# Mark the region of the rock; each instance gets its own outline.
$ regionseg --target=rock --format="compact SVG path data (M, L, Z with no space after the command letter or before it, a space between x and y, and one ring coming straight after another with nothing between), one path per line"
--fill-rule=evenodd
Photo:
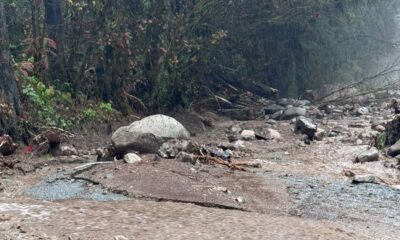
M324 138L326 134L325 130L321 129L322 128L317 128L317 130L314 136L314 139L318 141L322 141Z
M237 150L246 148L245 142L241 140L237 140L239 141L236 141L230 144L231 146L231 148L229 149L233 150Z
M120 235L118 235L114 237L114 240L128 240L128 238L124 236Z
M124 153L130 151L130 150L142 153L157 153L162 143L170 139L188 139L190 136L189 132L184 128L184 126L173 118L163 115L154 115L145 118L139 121L134 121L131 125L120 128L112 134L112 141L113 145L119 153Z
M313 140L317 131L317 127L313 122L312 120L302 116L297 118L295 126L295 132L300 133L307 135L310 140Z
M312 103L308 100L298 100L294 102L293 105L297 107L302 107L310 105Z
M366 183L376 183L376 179L375 176L371 175L355 175L353 178L352 182L355 184Z
M240 196L236 198L235 197L235 201L241 204L245 203L246 201L244 197Z
M256 138L256 134L255 131L251 130L243 130L241 134L242 139L245 140L254 140Z
M283 110L279 110L281 111L278 111L271 115L271 119L278 120L280 120L282 115L284 111Z
M268 128L270 129L267 129L267 134L268 138L274 140L278 140L282 139L282 137L280 133L276 130L272 129Z
M356 109L355 114L358 116L366 115L370 112L369 111L367 107L360 107Z
M239 133L243 130L242 129L239 125L235 124L237 125L233 125L230 129L231 132L234 133Z
M373 129L379 132L385 132L386 130L387 129L383 126L381 125L377 125L373 127Z
M288 120L301 116L305 116L306 114L306 109L301 107L290 107L284 111L281 117L281 120Z
M4 135L0 137L0 153L5 156L10 155L14 153L18 147L18 145L14 143L12 138L8 135Z
M180 152L175 158L175 160L183 162L187 162L192 164L195 165L197 160L193 154L185 152Z
M208 147L206 150L208 155L211 155L209 156L220 158L224 160L229 160L231 157L231 152L225 150L225 152L222 148L216 147Z
M291 105L295 103L295 100L293 99L289 99L284 98L280 99L277 103L279 104L277 105L286 106Z
M379 160L379 150L376 148L374 147L370 149L363 152L358 155L354 161L356 163L361 163L377 161Z
M388 155L392 157L397 157L395 156L400 155L400 140L397 141L397 142L388 149L387 154Z
M286 109L282 106L277 104L273 104L268 106L265 109L265 114L273 114L279 111L282 111Z
M78 154L78 152L74 146L68 143L61 143L59 144L58 144L54 147L50 148L50 151L53 156L70 156L74 155L77 156Z
M136 154L134 153L129 153L124 156L124 160L126 163L133 164L138 163L142 161L142 158Z
M188 152L193 152L197 149L197 144L191 141L185 140L181 140L173 139L163 143L158 152L159 155L164 158L175 158L178 154L179 153L183 151Z

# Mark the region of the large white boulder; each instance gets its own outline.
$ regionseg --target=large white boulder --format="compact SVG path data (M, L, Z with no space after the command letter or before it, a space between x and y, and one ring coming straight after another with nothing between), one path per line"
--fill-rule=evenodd
M147 117L139 121L134 121L131 125L122 127L113 133L112 138L112 142L117 151L121 153L131 151L137 151L141 153L156 153L162 144L164 142L170 139L188 139L190 135L183 125L173 118L160 114Z

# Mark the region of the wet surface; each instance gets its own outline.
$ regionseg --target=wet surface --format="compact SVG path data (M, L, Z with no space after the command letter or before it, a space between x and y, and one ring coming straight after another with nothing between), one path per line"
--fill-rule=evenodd
M64 174L58 173L47 177L36 185L26 191L25 195L33 198L39 200L53 201L78 199L100 201L114 201L129 200L126 196L120 194L110 193L104 189L100 186L89 182L84 180L77 180L65 179Z
M341 129L342 136L328 138L321 142L314 142L309 146L302 145L301 137L292 132L290 122L279 123L274 126L284 136L282 141L248 141L245 148L236 156L239 161L258 161L263 168L251 169L247 172L232 171L224 167L199 164L195 165L168 160L151 160L135 165L127 165L122 162L97 166L76 176L73 181L62 174L77 166L73 164L57 165L33 169L31 174L10 176L1 180L3 191L0 195L0 239L113 239L117 235L130 239L397 239L400 234L400 191L395 188L399 183L399 170L384 167L386 158L382 156L381 161L357 165L352 162L356 155L367 148L367 139L361 144L356 144L353 137L368 129L357 127L368 122L362 119L344 119L325 124L324 128ZM213 130L195 137L198 142L217 144L226 140L225 130L233 124L242 124L243 128L256 129L265 127L265 121L238 122L220 122ZM343 175L344 170L358 174L373 174L379 180L377 184L352 184L350 179ZM239 197L245 201L241 203L235 201Z

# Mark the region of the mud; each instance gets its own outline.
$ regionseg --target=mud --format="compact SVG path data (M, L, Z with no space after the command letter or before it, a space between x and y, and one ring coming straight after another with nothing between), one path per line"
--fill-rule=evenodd
M50 164L20 158L16 166L25 166L30 172L23 172L19 169L4 169L0 182L3 190L0 194L0 239L113 239L117 236L123 236L129 239L398 239L400 232L400 210L398 206L400 192L397 188L400 182L398 169L384 167L389 160L382 155L379 162L360 164L352 163L356 155L368 147L368 137L357 137L363 133L368 134L369 119L359 118L345 118L317 123L328 131L340 131L338 136L330 137L321 142L314 142L309 146L303 144L302 137L293 133L290 122L281 122L273 126L284 138L280 141L247 141L245 150L235 153L234 161L258 162L262 166L258 169L249 168L247 172L233 171L223 166L185 163L148 156L139 164L128 164L117 162L105 165L98 165L71 178L67 173L86 162L61 161ZM227 129L235 123L245 129L263 130L266 126L265 121L236 122L225 120L214 124L216 128L197 135L193 140L216 145L227 140ZM343 173L350 171L355 174L373 174L378 180L376 184L355 184ZM245 201L238 202L238 196Z

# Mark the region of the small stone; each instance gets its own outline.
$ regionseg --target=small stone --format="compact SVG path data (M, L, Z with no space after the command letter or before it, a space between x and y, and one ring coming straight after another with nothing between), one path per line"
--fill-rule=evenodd
M229 192L227 188L225 187L216 187L215 189L218 191L225 193L228 193Z
M300 133L307 135L310 140L313 140L317 131L317 127L310 118L302 117L302 116L297 118L295 128L295 132Z
M373 128L373 129L379 132L385 132L386 128L385 127L381 125L378 125Z
M114 240L130 240L124 236L120 235L116 236L115 235Z
M355 175L352 182L356 184L365 183L376 183L376 179L375 176L371 175Z
M357 163L363 163L367 162L378 161L379 159L379 150L376 148L374 147L370 149L363 152L358 155L354 162Z
M256 137L256 135L254 131L252 130L243 130L241 134L243 140L254 140Z
M142 161L142 158L136 154L134 153L129 153L124 156L124 161L129 164L133 164L138 163Z
M242 196L238 196L240 197L235 198L235 201L241 204L245 203L246 201L244 197Z
M268 138L275 140L279 140L283 138L282 137L280 133L276 130L272 129L268 128L270 129L267 129L267 132Z
M196 159L194 155L189 153L183 152L179 152L175 159L175 160L183 162L188 162L194 165L195 165L197 160Z
M314 139L318 141L322 141L324 138L326 134L325 130L324 130L320 128L318 128L314 136Z
M358 117L359 116L365 115L369 113L369 109L366 107L361 107L357 109L355 113Z

